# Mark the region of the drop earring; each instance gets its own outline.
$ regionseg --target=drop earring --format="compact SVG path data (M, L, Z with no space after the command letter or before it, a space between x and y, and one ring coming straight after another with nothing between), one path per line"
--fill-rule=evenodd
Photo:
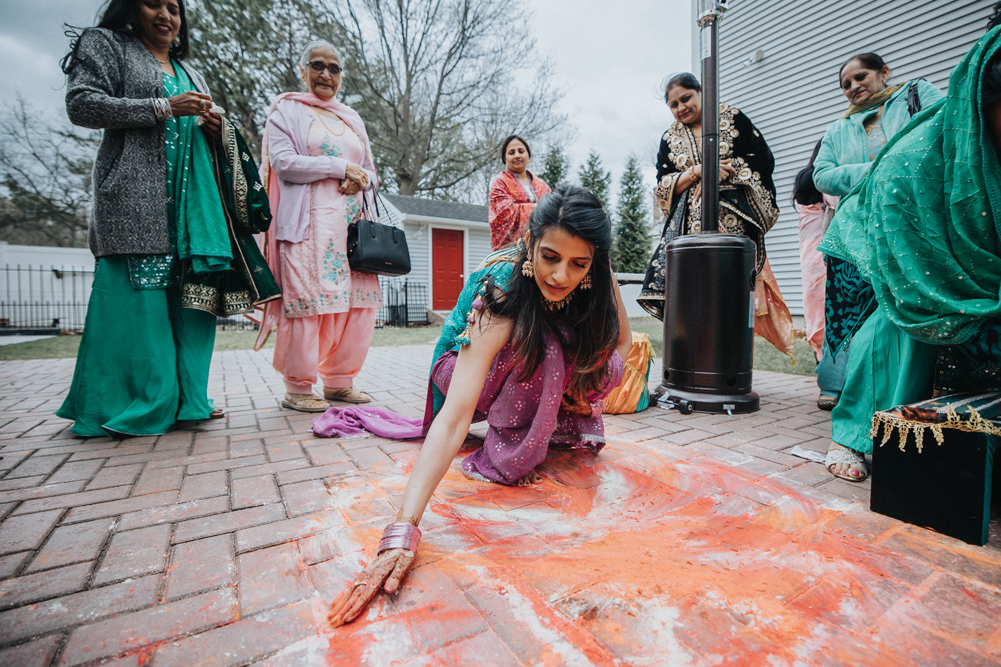
M530 278L534 278L534 265L530 259L526 259L522 265L522 273L524 277Z
M583 290L591 289L592 285L592 280L590 272L581 280L580 287Z

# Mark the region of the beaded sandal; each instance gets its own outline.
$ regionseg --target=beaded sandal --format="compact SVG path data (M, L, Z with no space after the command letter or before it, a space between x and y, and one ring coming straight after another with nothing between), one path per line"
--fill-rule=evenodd
M836 477L853 482L863 482L868 476L868 471L864 456L856 451L845 448L828 450L825 460L825 464L829 472ZM834 471L834 467L839 464L849 464L849 473L838 473ZM851 470L856 470L860 472L860 476L854 476L850 474Z

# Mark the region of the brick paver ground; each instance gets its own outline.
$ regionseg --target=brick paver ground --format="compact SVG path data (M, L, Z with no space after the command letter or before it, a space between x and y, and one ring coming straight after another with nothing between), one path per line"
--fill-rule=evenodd
M247 351L216 354L209 393L228 409L226 420L197 423L160 437L79 439L54 414L66 394L73 360L2 362L0 375L0 664L24 667L55 665L406 665L1001 665L1001 543L978 548L868 512L868 486L833 480L822 467L789 454L794 445L823 452L829 443L830 417L815 408L815 385L809 378L757 372L762 411L742 417L687 415L658 409L606 419L609 445L598 457L553 452L542 467L543 484L523 489L473 482L452 469L437 492L422 526L425 534L416 568L398 595L379 597L362 619L337 631L325 627L326 606L366 559L396 507L420 444L372 438L342 441L313 438L309 416L278 408L282 386L265 355ZM383 405L416 417L422 413L431 345L373 349L357 383Z

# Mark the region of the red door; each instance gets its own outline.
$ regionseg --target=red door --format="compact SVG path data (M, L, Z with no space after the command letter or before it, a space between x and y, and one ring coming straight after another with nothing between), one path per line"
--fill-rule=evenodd
M433 310L449 310L453 308L463 287L464 281L464 269L463 232L459 230L438 229L432 228L432 274Z

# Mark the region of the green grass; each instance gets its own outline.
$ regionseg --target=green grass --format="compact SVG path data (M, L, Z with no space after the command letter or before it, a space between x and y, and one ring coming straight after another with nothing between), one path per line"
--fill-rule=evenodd
M62 358L75 358L80 341L80 336L74 335L66 335L23 343L4 345L0 346L0 361Z
M812 349L805 340L798 339L794 340L794 358L797 365L792 365L790 358L775 348L761 337L756 336L754 340L754 358L753 369L758 370L810 376L815 376L816 363ZM663 353L663 323L656 319L651 317L630 318L630 325L633 330L645 333L649 336L657 357L661 357Z
M804 340L796 339L794 355L797 363L794 367L787 356L781 353L760 337L755 337L754 369L810 376L814 376L816 364L810 347ZM74 335L57 337L24 343L0 346L0 361L13 360L63 358L75 358L81 337ZM374 331L372 347L425 344L436 341L440 333L440 324L426 327L398 328L379 328ZM216 334L215 351L252 349L257 335L256 331L221 331ZM648 333L658 358L663 353L663 324L652 317L630 318L632 330ZM273 334L266 343L265 348L274 348L275 338Z
M77 353L81 337L77 335L67 335L23 343L0 346L0 361L63 358L75 358ZM440 334L440 324L430 326L398 329L394 328L377 328L374 333L372 347L425 344L436 341ZM258 331L219 331L216 335L214 350L221 351L253 349ZM272 333L265 344L265 348L274 348L275 337Z

